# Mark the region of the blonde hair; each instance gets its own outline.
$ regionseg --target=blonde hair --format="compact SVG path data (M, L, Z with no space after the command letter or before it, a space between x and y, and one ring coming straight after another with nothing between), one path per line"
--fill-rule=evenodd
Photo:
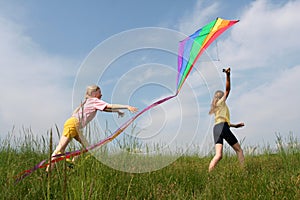
M97 85L91 85L86 88L85 99L73 112L73 114L78 113L79 110L82 109L87 100L87 99L95 97L93 95L93 93L99 90L101 94L101 90L99 86Z
M217 102L223 97L224 93L223 91L219 90L217 90L214 95L214 97L212 101L211 106L209 113L210 115L215 113L217 108Z
M100 87L97 85L91 85L86 88L85 100L89 98L95 97L93 95L93 93L99 90L101 94L101 92Z

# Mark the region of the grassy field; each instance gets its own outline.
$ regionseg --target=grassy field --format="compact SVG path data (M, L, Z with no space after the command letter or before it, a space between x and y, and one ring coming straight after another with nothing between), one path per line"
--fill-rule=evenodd
M48 157L47 150L42 143L46 140L36 140L29 136L20 146L12 148L9 141L1 141L0 152L0 186L0 198L8 200L15 199L116 199L228 199L277 199L300 199L300 150L298 144L291 147L280 146L281 140L277 138L279 146L276 152L267 152L257 155L247 155L244 169L240 167L236 157L226 154L213 173L206 172L211 156L201 158L197 156L187 155L181 157L167 167L157 171L139 174L135 174L118 171L107 167L92 156L85 155L78 161L73 169L67 169L65 161L59 162L49 177L42 168L15 185L15 176L22 171L31 167Z

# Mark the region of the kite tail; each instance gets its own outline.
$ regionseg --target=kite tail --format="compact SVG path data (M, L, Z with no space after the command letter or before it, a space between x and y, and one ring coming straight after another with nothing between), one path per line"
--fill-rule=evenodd
M178 94L177 92L176 94L162 99L155 102L148 106L127 121L113 133L110 136L105 139L94 145L89 147L88 150L91 150L95 148L105 144L111 141L117 137L120 134L141 115L145 112L156 106L161 104L177 96Z
M42 161L36 165L32 168L27 170L25 170L15 177L17 177L15 180L15 184L19 182L23 179L28 176L33 172L38 169L42 167L47 160L44 160Z
M25 170L18 175L16 176L15 183L19 182L31 174L38 169L47 167L51 163L55 163L65 159L85 153L91 150L101 146L111 141L117 137L119 135L135 120L141 115L145 112L156 106L161 104L177 96L178 92L176 94L162 99L157 101L145 108L137 114L124 123L124 124L113 133L111 135L97 143L82 150L78 150L71 152L67 152L62 154L58 154L51 157L55 159L53 159L49 162L47 162L47 159L42 161L36 165L32 168L27 170Z
M17 183L21 181L23 179L31 174L35 171L42 168L46 168L51 163L56 163L65 159L70 158L70 157L79 155L87 151L88 150L85 149L81 150L77 150L72 152L68 152L61 154L59 154L52 156L52 160L50 162L46 162L49 160L47 159L46 159L42 161L36 165L32 168L27 170L25 170L16 176L15 181L15 183Z

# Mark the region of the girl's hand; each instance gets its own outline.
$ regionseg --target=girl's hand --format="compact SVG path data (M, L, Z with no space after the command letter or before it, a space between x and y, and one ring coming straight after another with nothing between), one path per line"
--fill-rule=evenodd
M245 124L243 123L239 123L235 125L237 126L234 128L239 128L245 126Z
M226 69L222 69L224 70L222 71L228 75L230 75L230 71L231 71L230 67Z
M139 110L135 107L129 106L128 107L127 109L131 112L133 113L138 111Z
M124 116L125 113L119 110L117 111L118 115L119 118Z

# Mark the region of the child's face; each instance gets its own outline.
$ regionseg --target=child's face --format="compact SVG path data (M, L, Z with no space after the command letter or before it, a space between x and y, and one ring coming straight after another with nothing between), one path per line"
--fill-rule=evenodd
M99 99L101 99L102 95L100 90L97 90L96 93L96 97Z
M96 98L101 99L102 95L99 89L97 91L96 90L94 94Z

